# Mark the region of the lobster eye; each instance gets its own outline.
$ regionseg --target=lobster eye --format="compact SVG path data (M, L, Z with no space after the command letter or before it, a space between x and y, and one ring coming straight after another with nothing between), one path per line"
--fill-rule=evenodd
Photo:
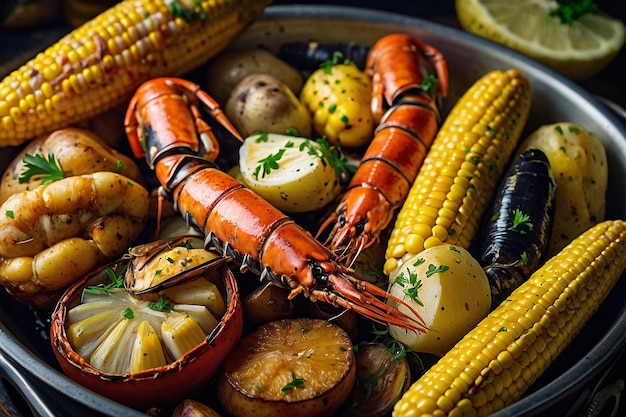
M311 267L312 274L315 279L316 283L319 288L325 288L328 286L329 278L328 280L328 275L321 266L322 265L317 264L313 264Z

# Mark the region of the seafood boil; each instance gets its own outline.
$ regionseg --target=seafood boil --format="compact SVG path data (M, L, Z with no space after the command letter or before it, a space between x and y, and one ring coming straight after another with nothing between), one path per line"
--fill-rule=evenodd
M292 220L229 175L216 168L214 164L203 156L203 148L189 143L196 139L196 133L177 128L180 126L193 126L190 112L180 111L172 113L170 103L193 102L199 93L197 88L182 80L173 78L160 78L143 83L132 98L126 118L128 137L136 157L146 157L164 190L172 198L175 207L188 222L206 234L206 246L219 251L226 257L237 259L242 271L250 270L260 275L262 280L269 280L290 290L290 299L301 294L313 301L322 301L355 311L376 321L391 323L417 331L422 330L423 324L389 307L377 297L389 297L385 291L367 282L354 279L332 253ZM238 137L237 132L219 110L216 103L207 101L209 110L215 114L217 121L231 133ZM129 288L131 292L148 292L149 288Z
M50 345L63 373L91 390L140 411L179 415L182 405L214 415L213 407L232 417L291 414L321 417L326 409L345 415L403 416L438 408L443 416L451 409L490 413L521 397L535 378L528 378L530 357L539 376L601 303L623 271L624 221L596 219L598 224L551 260L531 244L545 245L553 216L554 166L538 143L524 153L514 149L527 117L530 95L524 72L513 69L488 73L464 104L466 112L444 112L442 105L452 84L444 55L432 45L403 33L391 33L359 49L368 53L363 68L373 84L371 105L377 126L369 144L348 151L358 165L348 181L335 184L343 193L327 207L308 212L282 211L237 179L237 166L223 165L224 158L237 156L223 142L235 148L251 138L266 145L264 159L250 163L270 177L290 163L286 148L293 147L332 166L318 149L331 150L342 157L343 147L307 137L300 137L288 129L276 148L263 130L246 138L196 74L169 72L140 81L126 95L123 125L128 140L117 146L134 156L145 180L124 176L114 156L93 173L71 174L63 161L54 161L61 148L41 149L20 155L2 179L11 179L14 193L0 209L0 251L19 250L36 242L38 246L26 256L0 253L0 276L8 294L35 307L58 300L51 317ZM420 224L415 243L424 230L424 250L398 256L391 274L383 269L392 220L410 195L431 191L410 203L423 216L406 222ZM491 278L492 268L466 249L470 243L480 244L500 257L502 245L516 257L514 278ZM481 221L500 229L473 236L480 217L474 214L459 246L450 223L487 208L490 199L501 219L486 212ZM55 166L66 176L47 183L41 176L17 187L17 177L35 162ZM176 20L188 15L196 23L208 6L201 2L165 1ZM268 319L247 320L243 296L272 289L262 298ZM539 175L546 199L535 207L511 205L523 200ZM157 237L169 221L195 234ZM115 221L93 220L120 201L125 204ZM457 126L458 139L446 127L445 145L431 146L445 123ZM382 363L356 354L375 345L383 350ZM427 337L433 348L407 343L405 336ZM602 184L606 171L592 167L593 179ZM401 371L387 365L417 358L421 363L404 364ZM325 309L323 319L312 324L313 308ZM506 321L515 312L528 329ZM334 381L319 376L331 368L338 373ZM167 203L180 215L171 218L161 207ZM563 309L575 319L563 327ZM58 246L46 247L69 229ZM327 349L334 349L331 354L311 366ZM370 271L359 265L371 255ZM537 285L542 274L550 279L545 286ZM342 50L346 44L317 46ZM393 379L394 394L383 392ZM502 194L491 194L501 180ZM447 397L456 388L460 401ZM279 337L268 336L267 328L274 328ZM495 384L505 387L505 395L495 391ZM523 216L528 213L542 217L536 221ZM527 182L520 189L510 181ZM17 135L19 143L33 138ZM95 230L109 235L88 235ZM330 356L340 358L336 367Z

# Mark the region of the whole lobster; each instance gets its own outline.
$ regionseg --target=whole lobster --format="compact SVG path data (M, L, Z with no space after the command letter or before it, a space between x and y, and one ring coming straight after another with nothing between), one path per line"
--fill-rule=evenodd
M335 211L326 217L319 228L317 236L326 235L326 243L331 250L342 249L352 260L363 249L374 243L393 218L394 212L404 201L440 125L439 102L448 92L448 72L444 57L437 49L406 34L397 33L388 35L378 40L369 52L365 71L373 80L372 110L377 126L375 134L345 192L340 198Z
M212 149L217 140L211 129L200 117L199 104L204 104L215 119L235 137L241 137L218 107L217 102L189 81L173 78L157 78L141 85L131 100L125 119L126 130L134 155L139 158L145 155L148 165L153 168L164 192L173 200L174 206L189 224L204 232L206 247L239 264L241 270L254 272L264 279L290 289L290 299L301 293L313 301L321 301L344 308L351 309L375 321L393 324L417 331L424 331L424 324L389 306L376 297L395 298L380 288L350 276L348 271L336 258L334 254L290 218L229 175L219 170L211 160L206 158L206 149ZM130 293L144 293L161 289L167 283L161 283L153 288L134 288L127 283ZM198 132L204 138L201 144L197 143ZM198 131L193 131L193 126L199 126Z

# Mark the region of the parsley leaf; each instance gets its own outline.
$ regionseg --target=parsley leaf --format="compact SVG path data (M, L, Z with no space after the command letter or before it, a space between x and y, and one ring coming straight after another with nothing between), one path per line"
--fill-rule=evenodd
M419 298L418 290L422 287L422 281L417 279L417 274L411 272L409 268L406 269L407 274L406 276L404 272L400 272L397 276L394 282L402 287L403 287L403 293L419 305L423 307L423 303Z
M533 229L533 225L531 221L530 216L524 213L518 209L513 209L513 224L506 229L512 231L517 231L522 235L529 231Z
M55 158L53 152L48 152L48 159L42 154L31 155L29 154L25 154L22 160L24 167L18 179L19 183L25 183L31 180L36 180L41 179L43 186L64 178L64 173L60 164Z
M148 304L148 308L155 311L164 312L168 312L172 310L173 308L173 304L168 301L166 297L162 296L160 296L158 300L154 302L149 302Z
M594 0L557 0L558 7L550 12L549 15L554 17L558 17L561 24L571 25L575 21L586 14L595 13L599 10Z
M292 378L292 381L283 386L281 389L282 393L295 388L303 386L305 384L305 380L302 378L297 378L294 373L295 372L291 371L289 372Z
M108 266L105 271L111 282L112 283L106 284L101 284L94 286L89 286L84 289L84 292L88 294L95 294L110 293L112 289L122 288L124 284L123 279L124 272L122 271L120 275L116 275L114 270Z

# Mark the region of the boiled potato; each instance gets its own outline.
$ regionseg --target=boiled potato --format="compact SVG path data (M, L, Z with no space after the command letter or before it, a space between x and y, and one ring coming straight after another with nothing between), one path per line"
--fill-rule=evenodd
M282 211L294 213L318 210L332 201L341 191L339 180L332 163L328 159L317 142L309 139L285 135L261 133L247 137L240 149L239 178L245 185L256 192Z
M369 77L352 63L339 63L322 67L315 71L307 78L299 96L300 100L312 116L314 131L319 135L324 137L333 145L343 147L354 148L364 146L372 140L374 133L374 118L371 111L372 89L372 83Z
M254 74L269 74L280 80L290 88L295 93L299 92L303 84L303 78L299 71L267 50L256 48L248 48L230 51L219 55L208 67L206 91L223 106L234 87L247 76Z
M428 248L410 258L396 271L391 274L389 292L406 302L418 312L426 324L427 330L422 333L407 330L393 325L388 326L390 335L414 351L442 356L472 328L489 313L491 302L491 292L487 276L482 268L466 249L458 246L443 244ZM400 304L399 309L408 314L413 314ZM396 301L390 300L389 304L398 308Z
M532 133L520 145L520 152L530 148L537 148L543 151L548 158L556 184L556 207L551 236L547 251L547 256L553 256L580 234L600 221L604 220L606 205L606 194L608 178L608 167L605 149L600 139L594 134L575 124L564 122L542 126Z
M236 85L227 101L224 112L243 136L247 136L260 131L283 134L294 130L299 136L310 137L312 127L311 116L290 88L274 76L265 74L255 74L244 78L240 83Z

